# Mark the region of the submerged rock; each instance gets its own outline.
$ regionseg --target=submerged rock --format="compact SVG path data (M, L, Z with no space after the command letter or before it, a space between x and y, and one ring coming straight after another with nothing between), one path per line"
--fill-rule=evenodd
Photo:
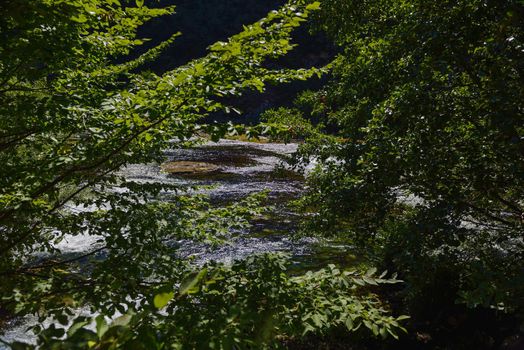
M220 169L220 167L214 164L202 162L186 161L174 161L161 164L162 171L171 174L201 174L214 172Z

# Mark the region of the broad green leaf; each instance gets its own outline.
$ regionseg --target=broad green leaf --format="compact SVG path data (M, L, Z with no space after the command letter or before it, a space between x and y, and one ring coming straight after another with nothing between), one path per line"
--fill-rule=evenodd
M353 325L354 327L353 320L349 315L346 319L345 324L347 328L349 331L353 330Z
M166 306L169 302L174 296L174 292L164 292L162 293L156 294L153 301L154 305L157 309L161 309Z
M106 321L104 316L102 315L100 315L95 318L97 334L99 338L102 338L105 333L109 328L109 326Z
M306 8L308 10L319 10L320 8L321 3L317 1L316 1L312 3L307 5Z
M207 275L207 269L205 268L198 272L199 273L194 273L187 276L181 284L179 290L179 294L181 295L190 294L194 293L198 291L198 285L203 278Z

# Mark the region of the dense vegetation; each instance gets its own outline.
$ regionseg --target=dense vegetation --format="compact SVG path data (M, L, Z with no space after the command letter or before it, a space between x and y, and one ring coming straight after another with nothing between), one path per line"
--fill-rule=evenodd
M267 111L264 117L272 121L286 121L297 126L308 139L297 156L297 164L306 164L314 157L319 163L310 180L310 190L300 204L314 215L304 229L347 238L378 266L398 271L407 284L396 297L413 318L413 325L434 338L431 344L460 342L444 332L464 333L464 348L487 348L501 345L503 337L517 333L524 311L524 252L523 231L524 193L523 42L524 8L521 2L472 0L452 1L352 1L325 0L317 24L318 30L326 31L342 50L334 62L332 79L322 91L304 93L297 99L296 108ZM306 118L322 124L306 126ZM501 328L500 319L513 320ZM476 324L479 317L490 326Z
M220 43L207 42L209 27L195 29L183 47L193 47L192 39L210 45L206 55L200 48L179 55L170 49L180 33L162 34L175 7L116 0L8 0L0 3L0 279L0 312L6 316L38 314L42 324L34 328L40 347L59 349L273 348L290 346L336 334L349 334L338 347L362 346L464 349L501 348L519 340L524 314L524 134L524 51L523 47L524 5L517 0L401 1L325 0L321 3L293 0L252 25L244 21L239 33ZM208 114L233 110L228 104L246 91L265 91L267 83L279 84L326 74L325 68L283 69L274 61L292 51L291 32L312 16L311 29L327 35L340 52L330 66L329 81L321 90L300 93L293 108L270 109L261 115L263 125L246 131L253 136L263 130L281 139L301 138L305 140L293 160L297 169L316 161L317 167L308 175L308 192L296 203L304 214L303 233L338 238L351 244L370 268L361 271L330 265L318 271L290 274L285 255L255 256L228 266L211 262L199 268L179 258L174 241L184 238L216 245L226 240L232 229L249 226L250 219L263 213L263 193L224 207L211 206L205 197L186 194L175 186L129 181L121 170L130 163L162 162L164 148L188 147L199 137L215 138L245 130L242 126L204 124ZM62 256L55 245L68 236L96 236L95 249L80 256ZM404 283L376 271L396 271ZM259 6L241 14L250 22ZM404 314L411 315L406 336L403 331ZM204 6L198 2L181 2L187 8ZM220 18L220 3L210 10ZM12 347L23 349L33 345L17 343ZM91 311L77 317L81 308Z
M175 8L146 8L141 0L123 7L119 1L81 0L2 1L0 148L2 170L0 200L0 262L2 313L19 315L38 314L41 323L33 328L40 347L61 349L82 348L199 348L264 347L312 332L318 333L341 327L350 330L367 329L370 334L397 336L402 318L393 317L368 286L397 282L371 270L360 273L340 270L333 266L316 272L295 276L287 275L285 257L261 256L227 266L215 264L198 268L178 256L176 241L183 238L218 244L234 229L248 225L248 219L261 213L260 194L226 207L210 207L204 197L185 195L175 186L129 181L120 169L131 163L162 161L164 148L185 147L204 130L213 140L231 128L200 123L207 113L230 109L222 102L247 90L263 91L266 83L282 83L322 73L320 69L273 69L262 66L265 59L274 59L291 51L290 33L320 6L317 2L295 1L272 12L228 40L210 45L208 54L159 75L139 67L153 59L177 37L177 33L134 59L129 54L144 42L136 36L137 29L149 19L170 14ZM70 257L60 254L57 243L71 235L97 239L92 251ZM17 349L33 346L15 343Z

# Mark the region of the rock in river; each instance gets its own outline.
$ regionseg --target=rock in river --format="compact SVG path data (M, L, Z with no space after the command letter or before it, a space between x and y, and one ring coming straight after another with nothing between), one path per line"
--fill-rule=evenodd
M161 165L162 171L172 174L200 174L213 172L219 170L219 166L210 163L189 161L173 161L171 162L166 162Z

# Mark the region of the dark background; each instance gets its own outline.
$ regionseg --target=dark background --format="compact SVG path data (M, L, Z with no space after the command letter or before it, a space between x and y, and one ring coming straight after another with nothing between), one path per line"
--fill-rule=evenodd
M228 37L241 31L243 25L255 22L270 12L286 2L280 0L163 0L161 1L145 1L149 7L176 5L176 14L155 19L144 25L139 32L139 37L152 39L135 53L140 53L168 38L176 32L182 33L169 48L164 51L157 60L146 65L145 68L160 74L186 63L191 60L205 55L207 47L217 41L225 41ZM243 113L239 116L235 113L226 114L222 113L215 113L207 118L208 123L214 120L221 121L231 120L236 123L256 123L261 112L269 108L290 105L298 92L305 89L317 89L323 84L325 79L314 78L304 82L294 82L289 84L268 87L266 93L249 92L238 98L234 99L233 104ZM323 35L319 34L311 35L309 26L305 24L293 33L293 42L299 45L291 53L271 64L281 68L306 68L314 66L320 67L329 62L336 52Z

